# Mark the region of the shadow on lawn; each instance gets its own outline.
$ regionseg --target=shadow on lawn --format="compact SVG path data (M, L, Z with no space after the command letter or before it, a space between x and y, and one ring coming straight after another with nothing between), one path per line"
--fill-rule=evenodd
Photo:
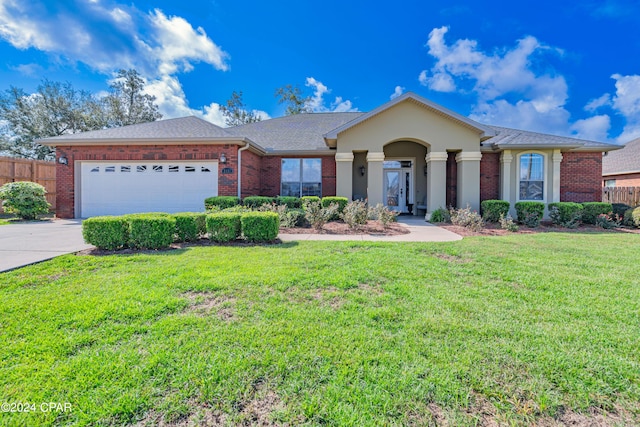
M207 239L202 239L198 242L180 243L176 243L167 248L159 249L136 249L128 248L117 250L106 250L94 248L81 251L76 253L76 255L105 256L113 255L128 256L140 254L162 256L175 256L183 254L192 248L199 247L261 247L277 249L289 249L298 246L299 243L294 241L290 242L283 242L279 239L268 243L255 243L239 240L233 242L221 243L213 242Z

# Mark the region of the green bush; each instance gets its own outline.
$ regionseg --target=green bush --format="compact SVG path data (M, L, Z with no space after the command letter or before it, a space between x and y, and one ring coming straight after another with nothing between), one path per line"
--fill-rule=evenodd
M310 203L314 203L316 202L320 203L320 197L316 196L302 196L301 199L302 208L306 210L306 206Z
M554 224L571 228L577 227L582 217L583 207L581 203L565 202L556 202L548 204L550 218Z
M332 203L334 203L338 205L338 214L342 214L344 209L347 205L349 202L348 198L344 197L341 197L329 196L327 197L323 197L321 200L322 207L325 208L329 207Z
M388 228L389 224L397 221L397 216L399 213L390 209L386 206L379 202L372 210L373 217L377 220L382 224L384 228Z
M202 235L206 233L206 213L196 213L186 212L184 213L177 213L173 215L176 221L176 227L175 232L177 241L183 242L196 241Z
M519 227L513 220L513 219L510 214L505 215L507 216L501 215L499 221L501 228L507 230L511 232L515 232L519 231Z
M596 218L595 225L604 229L611 229L620 227L621 223L621 218L617 215L612 213L608 214L599 214Z
M620 217L624 217L625 212L630 209L632 208L632 207L623 203L612 203L612 211L614 215L618 215Z
M50 206L45 197L46 191L42 185L33 182L25 181L20 182L12 182L4 184L0 188L0 198L3 207L6 213L14 214L23 219L28 220L36 219L38 215L48 213Z
M215 207L219 208L220 210L232 207L240 204L240 198L233 196L216 196L214 197L210 197L205 200L205 209L208 210L215 209Z
M597 202L589 202L583 203L582 222L589 224L596 224L596 218L601 214L607 214L611 213L613 208L611 203Z
M243 199L243 205L252 209L256 209L260 207L265 204L271 204L276 202L276 198L272 197L258 196L250 196Z
M241 234L241 216L244 214L229 212L222 212L218 213L210 214L206 216L206 226L210 239L217 242L229 242L237 239Z
M623 225L633 227L635 226L633 222L633 214L634 208L629 208L631 209L626 210L623 216Z
M517 217L517 221L527 226L527 227L534 228L538 226L542 218L544 213L545 205L543 202L531 201L520 201L515 204L516 213Z
M630 225L636 227L636 228L640 228L640 206L629 210L631 213L629 214L630 220ZM626 219L627 215L625 212L625 217Z
M244 213L253 211L253 209L252 208L241 205L238 205L227 208L217 212L232 213ZM213 213L217 213L215 212L210 212Z
M273 212L251 212L241 215L241 225L242 233L246 240L253 242L269 242L275 240L278 235L280 221L278 216L279 215Z
M501 217L505 217L509 213L510 204L508 201L502 200L485 200L481 202L482 217L485 221L494 222L499 222Z
M287 219L284 226L281 221L281 226L286 227L302 227L308 225L305 216L305 211L302 209L288 209L286 213Z
M284 205L288 208L291 209L299 209L302 207L302 203L300 198L296 197L286 196L279 196L277 197L276 198L276 204L280 205Z
M337 213L338 205L336 204L331 204L328 208L323 208L319 200L315 200L303 201L303 203L305 214L305 218L313 228L319 230Z
M174 235L176 228L176 219L168 215L164 215L142 214L143 215L131 215L125 216L129 224L129 246L133 248L142 249L159 249L167 247L173 242Z
M450 222L451 220L450 214L448 210L441 207L432 212L430 218L429 217L429 222L434 223L441 223Z
M358 228L360 226L366 224L368 217L368 211L366 203L360 200L356 200L348 203L344 207L342 212L338 216L352 229ZM327 209L331 206L338 206L337 209L339 209L339 206L337 202L333 202L326 206L324 206L324 201L326 197L323 201L323 208Z
M82 222L82 231L85 242L95 246L100 249L111 250L115 250L123 248L127 246L129 239L129 223L127 219L123 217L111 216L101 216L87 219Z

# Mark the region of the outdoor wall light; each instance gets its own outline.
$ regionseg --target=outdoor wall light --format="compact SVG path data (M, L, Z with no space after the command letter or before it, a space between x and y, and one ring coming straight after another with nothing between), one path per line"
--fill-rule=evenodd
M68 161L67 157L63 156L62 156L58 158L58 162L63 165L68 165Z
M221 163L225 164L227 161L226 155L223 152L220 156L220 159L219 159Z
M360 169L361 176L364 176L365 174L365 166L361 166Z
M428 174L428 168L426 165L424 168L424 176L427 176Z

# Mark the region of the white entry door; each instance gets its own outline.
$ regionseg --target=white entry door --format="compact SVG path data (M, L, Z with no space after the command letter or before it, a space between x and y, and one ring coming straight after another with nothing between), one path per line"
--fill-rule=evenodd
M196 161L188 162L151 162L83 162L80 167L80 211L78 215L84 218L101 215L116 215L145 212L164 212L171 213L188 211L199 212L204 210L204 199L218 194L218 163L213 161L203 162Z
M412 201L412 172L411 168L395 168L393 169L384 169L383 178L383 196L385 205L390 209L402 213L406 213L410 212L409 205Z

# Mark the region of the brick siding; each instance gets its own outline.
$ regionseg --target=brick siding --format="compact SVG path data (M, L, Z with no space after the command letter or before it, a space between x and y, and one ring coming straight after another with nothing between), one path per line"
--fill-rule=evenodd
M564 152L561 164L561 169L560 200L568 202L588 202L601 200L602 166L602 154L598 152Z
M248 150L246 150L241 153L242 158L241 195L243 198L249 196L261 195L260 191L261 187L260 181L261 177L261 157L254 153Z
M610 180L616 180L615 187L640 187L640 173L635 173L631 174L627 174L615 175L603 176L603 186L605 181Z
M499 199L500 195L500 153L483 153L480 163L480 200L492 200Z

